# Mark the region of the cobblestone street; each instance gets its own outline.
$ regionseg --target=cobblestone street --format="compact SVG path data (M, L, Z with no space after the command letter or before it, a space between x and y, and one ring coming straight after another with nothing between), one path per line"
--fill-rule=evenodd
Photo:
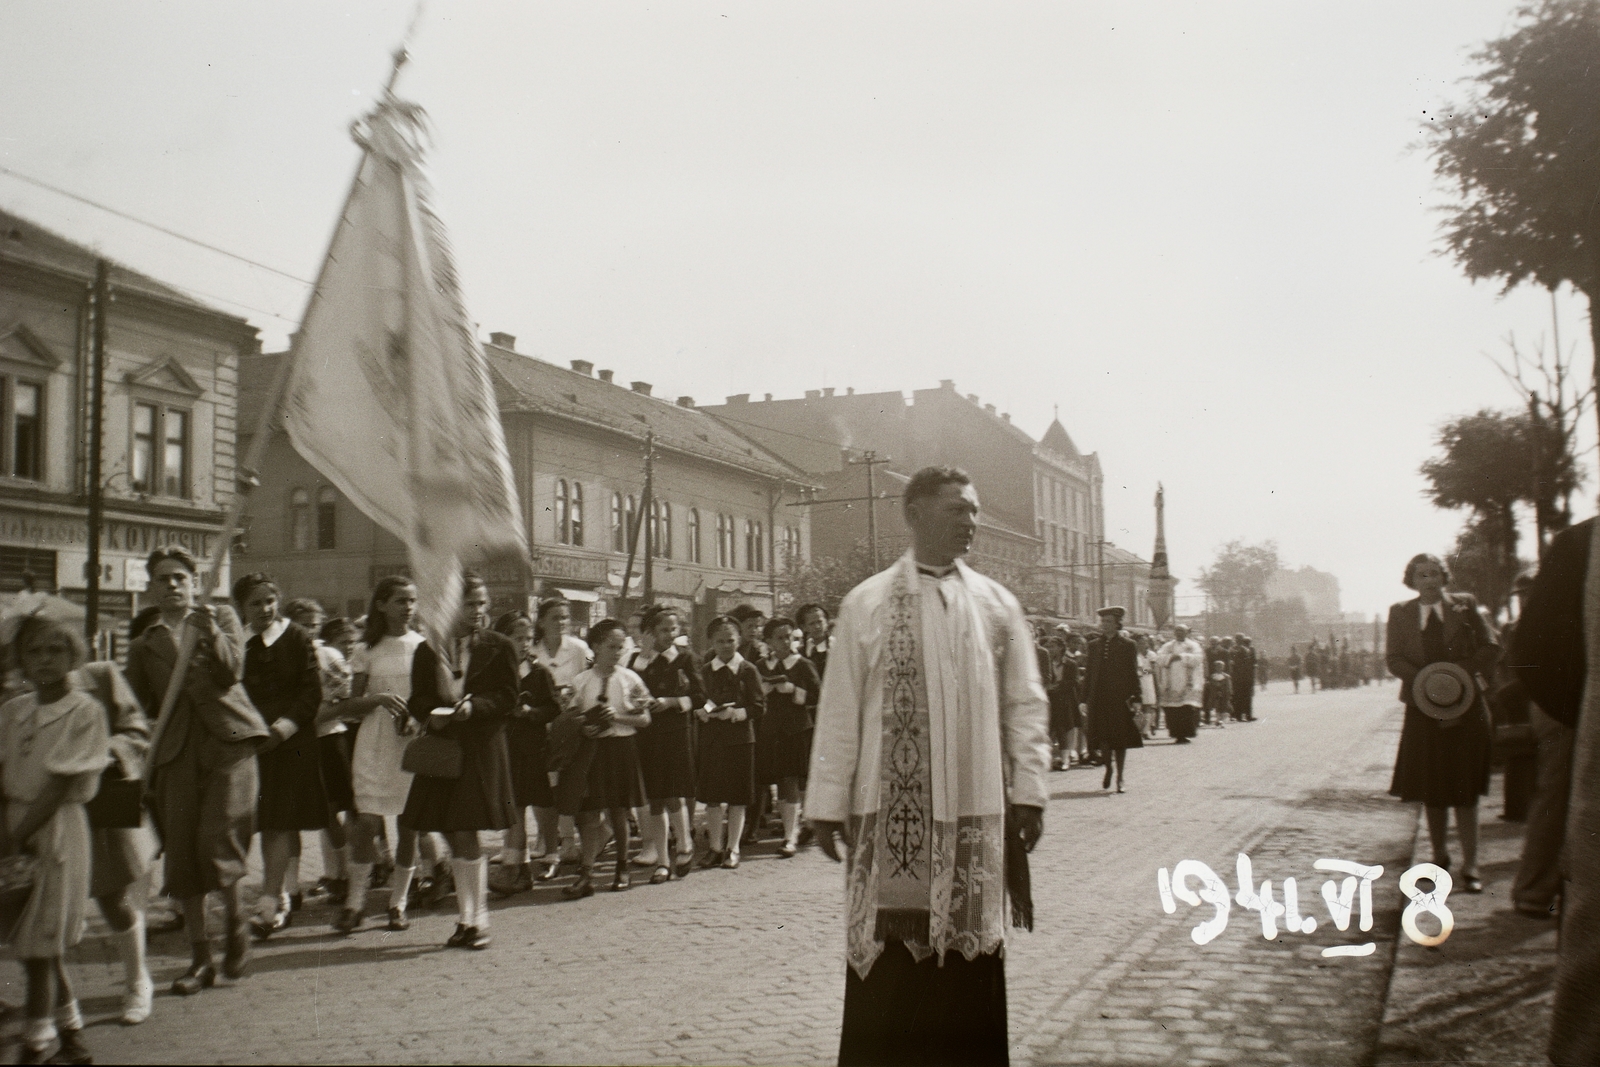
M1391 685L1297 697L1278 685L1256 702L1261 722L1204 730L1190 747L1159 741L1130 754L1126 795L1103 794L1094 770L1056 772L1045 838L1033 856L1038 928L1009 942L1007 963L1014 1063L1360 1063L1372 1057L1398 931L1398 876L1410 860L1416 813L1384 796L1401 718ZM405 935L368 929L347 940L330 934L326 909L303 911L290 931L259 950L251 977L186 1000L162 994L148 1024L128 1030L111 1023L119 974L108 945L91 935L78 958L86 1008L95 1019L90 1041L101 1062L531 1061L585 1063L833 1063L843 988L841 873L814 849L784 862L763 845L738 872L697 872L685 881L568 903L546 887L496 906L493 947L484 954L445 950L454 909L418 913ZM1162 912L1155 872L1187 858L1205 862L1231 886L1238 851L1251 855L1256 881L1298 878L1302 911L1318 919L1317 931L1263 940L1258 915L1234 906L1222 936L1201 948L1188 935L1211 907ZM1371 934L1336 931L1317 891L1326 876L1311 866L1322 857L1382 865ZM156 941L154 964L162 990L187 962L181 934ZM1378 948L1368 957L1323 958L1321 948L1371 939ZM315 849L307 835L307 882Z

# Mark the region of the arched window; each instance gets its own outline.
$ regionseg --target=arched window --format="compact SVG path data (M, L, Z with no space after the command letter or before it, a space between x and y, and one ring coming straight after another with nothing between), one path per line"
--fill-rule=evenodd
M733 518L720 512L717 516L717 547L716 562L719 567L730 569L734 568L734 539Z
M612 550L616 552L626 552L626 542L623 523L623 508L622 495L614 491L611 498L611 515L610 520L612 543Z
M688 561L695 563L702 563L700 514L697 508L691 508L688 513L687 522L687 537Z
M337 492L332 486L324 486L318 489L317 500L317 549L322 550L337 549Z
M764 570L763 524L757 521L746 519L745 524L745 549L746 569L754 571Z
M305 488L295 487L290 492L290 543L292 551L309 551L312 546L312 518L310 508L310 494Z
M583 489L581 484L574 481L571 485L571 492L569 505L568 524L570 535L569 543L575 546L582 546L584 542L583 521L584 523Z
M570 499L568 482L564 479L558 479L556 485L554 511L555 539L558 544L569 544L569 507Z
M670 503L658 500L653 502L651 519L652 525L652 546L656 557L672 558L672 531Z

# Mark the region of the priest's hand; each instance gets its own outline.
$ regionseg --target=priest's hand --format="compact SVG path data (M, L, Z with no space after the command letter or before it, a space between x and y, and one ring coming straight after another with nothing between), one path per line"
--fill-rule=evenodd
M1040 807L1029 805L1012 805L1010 809L1011 818L1017 826L1021 841L1028 852L1032 851L1042 835L1044 810Z
M817 843L827 857L836 862L843 861L836 839L848 849L853 847L845 822L822 820L810 820Z

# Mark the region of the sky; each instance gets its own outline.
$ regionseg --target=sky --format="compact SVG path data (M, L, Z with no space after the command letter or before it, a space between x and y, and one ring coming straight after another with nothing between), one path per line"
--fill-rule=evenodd
M1149 556L1156 484L1166 486L1168 543L1182 598L1224 541L1275 541L1285 562L1338 575L1345 610L1373 613L1408 595L1399 578L1412 553L1447 551L1465 516L1433 509L1418 471L1445 420L1520 400L1490 358L1559 342L1588 374L1587 306L1570 296L1470 283L1440 250L1439 208L1450 201L1418 140L1445 102L1464 98L1472 50L1513 26L1513 2L1011 3L527 4L433 1L417 19L397 92L427 109L435 137L428 167L475 321L560 364L578 358L709 404L737 392L791 398L817 387L912 391L948 378L1040 437L1056 411L1081 450L1101 458L1109 539ZM413 0L256 4L7 0L0 21L14 46L0 69L0 165L299 277L314 277L359 156L347 129L374 101L415 10ZM0 173L0 205L250 320L273 351L298 323L309 286L214 254Z

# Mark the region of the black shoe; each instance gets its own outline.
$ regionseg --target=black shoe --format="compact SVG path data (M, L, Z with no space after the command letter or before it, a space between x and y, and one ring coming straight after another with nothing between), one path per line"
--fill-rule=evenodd
M348 936L360 928L363 921L363 916L357 909L350 907L344 907L332 924L333 929L342 935Z
M59 1034L59 1049L45 1062L55 1064L92 1064L93 1060L91 1052L83 1041L81 1028L71 1030L61 1030Z
M397 906L388 908L388 917L387 930L395 932L400 932L410 929L410 924L403 909Z
M1111 787L1113 775L1113 767L1108 763L1105 770L1102 781L1102 789L1108 789Z
M591 869L582 868L574 882L562 888L562 897L569 900L575 900L594 895L594 890Z
M188 996L198 994L201 990L214 986L216 979L216 969L210 962L203 964L195 964L172 984L173 995Z
M265 941L273 934L286 930L290 926L292 912L288 911L277 912L270 920L258 917L251 919L250 926L252 933L260 940Z
M471 938L475 933L474 929L458 922L453 933L447 938L446 947L457 948L467 948Z
M304 905L304 894L300 892L295 892L290 895L290 912L301 911Z
M708 849L702 858L700 863L701 869L710 869L722 866L724 852Z

